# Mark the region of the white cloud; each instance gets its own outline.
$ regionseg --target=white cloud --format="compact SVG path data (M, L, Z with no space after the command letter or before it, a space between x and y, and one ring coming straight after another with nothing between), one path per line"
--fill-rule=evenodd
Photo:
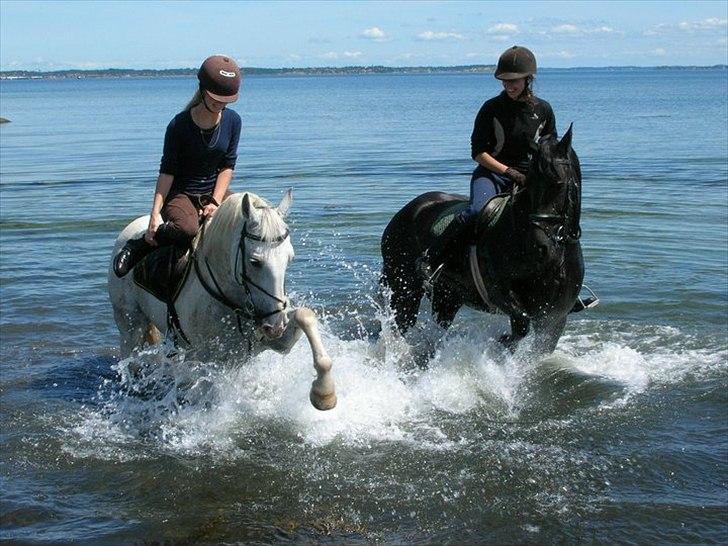
M577 26L570 24L563 24L552 28L551 31L558 34L575 34L583 32Z
M611 27L604 25L597 27L584 27L575 25L573 24L566 23L550 28L549 32L552 34L561 35L571 37L583 37L596 35L613 34L624 34L624 31L618 31Z
M420 40L429 41L463 40L464 36L458 33L452 32L440 32L426 31L421 33L417 36Z
M728 27L728 19L708 18L700 21L683 21L676 25L673 24L663 23L656 25L650 29L646 30L643 34L649 36L661 35L676 32L683 32L694 33L694 32L722 30Z
M506 23L500 23L488 28L488 33L499 34L514 34L519 32L518 26L514 24Z
M364 54L360 51L350 51L338 52L330 51L320 55L321 58L329 60L348 59L355 59L360 57Z
M707 30L720 29L728 26L728 19L709 18L701 21L691 22L682 22L677 25L680 30L694 31Z
M663 57L667 55L667 51L663 48L657 48L653 50L652 49L651 53L656 56Z
M378 27L371 27L373 28L366 29L361 33L361 37L375 41L384 41L386 38L385 32Z
M575 57L575 54L567 50L563 50L555 52L552 54L547 56L552 57L564 59L571 59Z

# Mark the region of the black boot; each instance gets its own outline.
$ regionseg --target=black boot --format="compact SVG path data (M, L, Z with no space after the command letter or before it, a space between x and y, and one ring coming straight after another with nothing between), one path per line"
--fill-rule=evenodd
M120 278L124 276L147 255L152 251L155 247L150 244L143 237L139 239L129 239L115 257L113 264L114 273Z
M426 282L433 282L436 277L444 265L453 258L457 249L461 247L458 240L462 238L470 224L469 219L463 217L463 215L457 215L442 233L427 250L425 255L420 262L420 270Z

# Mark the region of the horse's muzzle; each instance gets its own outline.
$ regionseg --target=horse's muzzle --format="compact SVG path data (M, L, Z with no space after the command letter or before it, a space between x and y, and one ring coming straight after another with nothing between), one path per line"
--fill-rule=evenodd
M289 320L287 314L283 311L281 311L267 318L260 327L261 330L265 336L270 339L277 339L283 335L287 328Z

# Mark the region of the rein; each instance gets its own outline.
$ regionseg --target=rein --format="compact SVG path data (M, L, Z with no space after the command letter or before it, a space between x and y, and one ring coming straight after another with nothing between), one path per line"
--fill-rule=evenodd
M289 300L286 295L284 300L272 294L253 281L247 273L245 265L245 238L261 242L267 242L279 244L289 237L289 230L287 229L284 234L270 241L266 241L262 238L247 231L247 222L243 224L235 260L235 281L245 290L246 300L242 308L225 295L214 275L206 256L204 262L207 270L207 274L214 285L214 290L202 274L196 249L192 256L195 273L202 286L208 294L235 314L237 320L239 333L243 334L242 320L246 319L259 321L286 309L289 305ZM252 298L251 286L283 306L268 313L260 313L256 311ZM243 259L239 277L238 274L238 263L242 255ZM207 222L201 228L200 239L202 239Z
M531 224L540 229L553 241L555 245L576 243L581 238L581 229L578 225L574 234L564 234L565 227L567 223L571 218L574 205L573 191L579 190L575 180L572 176L566 180L567 188L561 214L535 213L529 214L529 220ZM552 233L543 226L542 222L559 224L555 233ZM554 160L553 164L564 164L571 165L570 160Z

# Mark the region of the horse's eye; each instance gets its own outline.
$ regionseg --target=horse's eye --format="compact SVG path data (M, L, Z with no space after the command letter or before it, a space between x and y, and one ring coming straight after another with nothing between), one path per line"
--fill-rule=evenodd
M250 258L249 263L254 267L259 268L261 267L263 263L262 260L255 258Z

